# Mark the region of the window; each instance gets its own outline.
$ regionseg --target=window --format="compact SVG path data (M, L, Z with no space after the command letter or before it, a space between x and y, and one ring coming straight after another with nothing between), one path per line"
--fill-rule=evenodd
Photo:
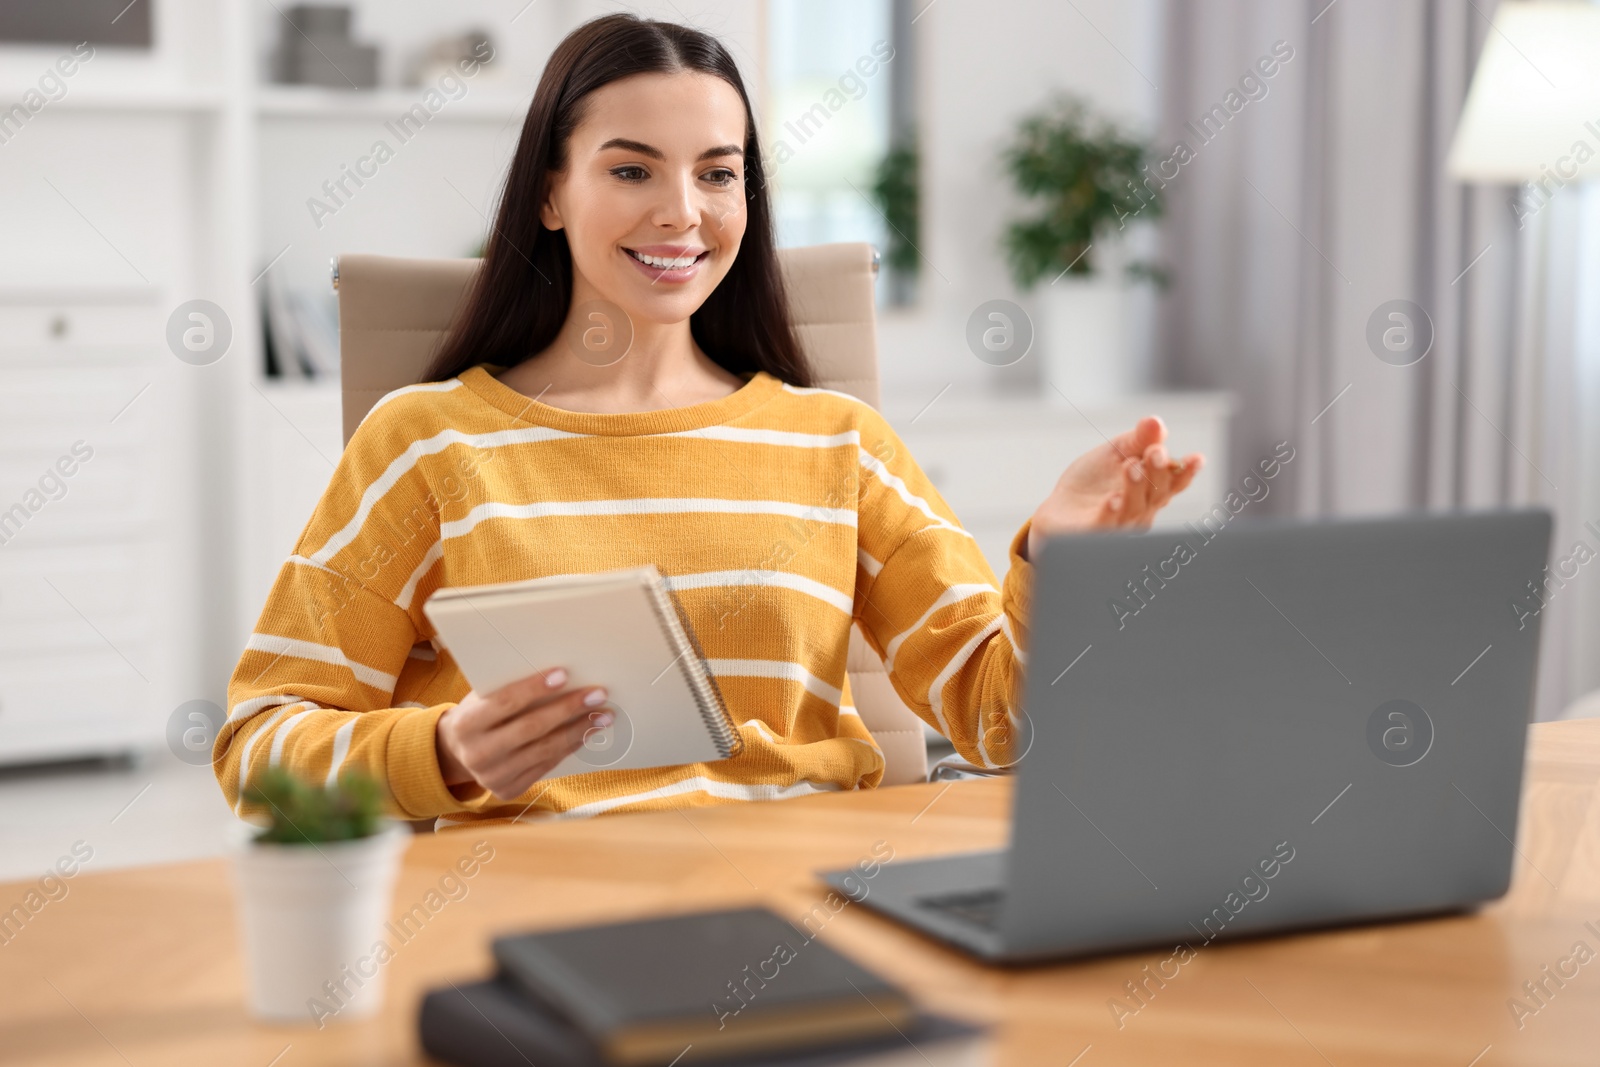
M767 47L767 111L764 124L765 147L773 175L774 206L779 245L790 246L842 241L870 241L882 251L887 247L888 228L871 192L876 173L890 146L894 66L903 59L892 38L892 0L768 0Z

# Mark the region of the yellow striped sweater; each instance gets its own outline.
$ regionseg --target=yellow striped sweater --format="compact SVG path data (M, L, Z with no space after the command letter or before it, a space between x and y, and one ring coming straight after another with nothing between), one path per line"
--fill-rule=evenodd
M536 402L497 380L501 367L482 363L447 381L406 387L385 396L358 427L291 555L284 563L228 686L229 713L214 750L218 781L239 815L259 814L240 802L241 784L274 764L329 783L345 768L360 767L385 784L395 814L449 824L782 798L820 791L875 787L882 777L883 758L853 706L845 667L850 626L858 621L901 698L975 763L1011 762L1033 568L1018 555L1029 526L1014 537L1003 591L982 553L879 412L845 393L791 385L760 371L727 397L682 407L621 414L572 412ZM446 788L436 759L435 724L471 688L435 636L420 606L438 588L643 565L656 563L683 605L745 743L738 757L715 762L542 779L512 803L479 789Z

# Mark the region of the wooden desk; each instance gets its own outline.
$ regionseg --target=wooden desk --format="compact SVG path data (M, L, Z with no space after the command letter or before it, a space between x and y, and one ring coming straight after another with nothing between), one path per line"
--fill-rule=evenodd
M396 915L417 903L476 841L488 840L496 854L467 884L467 897L445 903L388 964L389 998L382 1017L315 1028L259 1026L246 1017L229 869L222 860L76 876L67 897L49 904L0 953L0 1061L12 1064L198 1065L240 1067L415 1063L414 1009L423 988L487 972L489 936L514 928L762 902L797 920L826 896L809 872L852 864L885 840L898 860L1005 843L1009 782L982 781L489 831L445 833L414 842L397 892ZM1373 1065L1592 1065L1600 1061L1600 955L1589 961L1519 1026L1507 1004L1515 997L1534 1007L1522 987L1584 944L1600 952L1600 720L1534 726L1514 885L1508 897L1477 914L1207 947L1119 1029L1107 1004L1166 951L1015 971L984 968L850 904L826 921L821 936L915 990L928 1004L959 1016L995 1022L995 1064ZM0 885L0 906L20 898L27 884Z

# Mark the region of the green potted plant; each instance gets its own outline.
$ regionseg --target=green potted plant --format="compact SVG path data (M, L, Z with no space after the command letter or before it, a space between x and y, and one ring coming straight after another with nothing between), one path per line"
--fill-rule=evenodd
M889 303L897 305L912 303L920 266L919 237L919 153L915 137L910 137L893 145L876 166L869 193L888 224L887 243L883 264L889 285Z
M1146 143L1112 123L1094 118L1082 101L1063 94L1019 121L1013 140L1002 150L1002 166L1032 213L1007 225L1001 243L1013 278L1020 288L1039 290L1037 347L1042 353L1045 377L1075 402L1101 400L1128 390L1132 383L1127 337L1127 278L1110 274L1102 266L1121 255L1117 242L1129 226L1154 219L1162 213L1161 180L1151 169L1156 160ZM1161 279L1157 269L1134 263L1126 273Z
M265 806L268 822L258 827L237 855L235 864L252 1011L259 1017L282 1021L301 1019L324 1021L331 994L341 1017L369 1015L382 1004L383 970L370 962L388 916L400 858L411 834L405 824L382 816L383 788L362 773L350 771L328 786L303 781L281 768L270 768L243 792L246 801Z

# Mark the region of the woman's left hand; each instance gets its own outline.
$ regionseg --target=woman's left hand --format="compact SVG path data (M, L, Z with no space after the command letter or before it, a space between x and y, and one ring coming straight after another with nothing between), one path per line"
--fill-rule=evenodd
M1035 560L1046 536L1066 532L1124 527L1148 530L1156 513L1176 494L1188 486L1204 462L1197 452L1177 461L1171 458L1165 446L1166 428L1157 416L1142 418L1135 428L1080 456L1064 471L1050 495L1035 512L1026 545L1028 560Z

